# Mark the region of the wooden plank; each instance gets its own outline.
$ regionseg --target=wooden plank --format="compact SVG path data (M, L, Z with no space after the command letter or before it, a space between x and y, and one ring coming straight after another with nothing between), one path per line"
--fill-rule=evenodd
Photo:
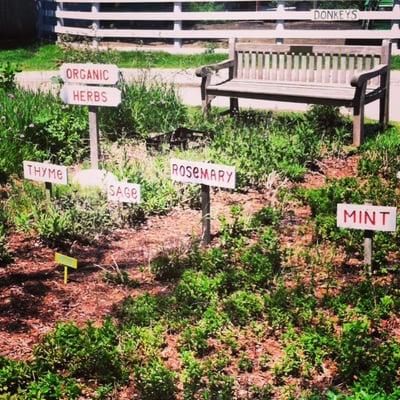
M331 72L332 76L332 83L338 83L338 75L339 55L335 54L332 57L332 68Z
M243 66L244 62L243 57L243 52L238 52L237 55L238 59L237 64L237 74L238 78L243 78Z
M285 79L285 54L281 53L280 55L279 53L279 67L278 78L280 81L284 81Z
M250 76L253 80L254 79L256 78L257 64L257 53L255 52L251 52L251 63Z
M245 52L244 55L244 61L243 72L243 76L246 80L247 79L250 77L250 54L249 52Z
M340 58L340 65L339 78L339 82L342 83L346 83L347 65L347 56L345 55L341 55Z
M322 82L323 63L323 59L321 54L318 54L317 57L316 75L315 81L318 82Z
M324 63L323 82L325 83L330 83L331 81L331 56L328 54L324 54L323 59L324 57Z
M295 81L299 81L299 76L300 76L299 72L300 64L300 56L297 54L294 55L294 60L292 76L292 80Z
M301 65L300 68L300 81L302 82L306 82L307 70L307 56L304 54L300 54Z
M94 30L90 28L81 28L66 26L55 26L45 25L46 31L55 33L107 38L115 37L124 38L159 38L204 39L228 39L232 37L252 39L270 39L283 38L283 39L308 37L310 39L320 39L321 35L326 39L398 39L398 32L390 30L363 30L359 29L349 30L289 30L289 29L277 32L274 30L215 30L185 30L177 31L165 29L166 30L114 29L102 29ZM367 51L367 53L375 54L375 52Z
M263 79L268 80L270 80L270 69L271 59L271 55L270 53L266 53L264 56L264 66Z
M361 55L357 57L357 72L360 72L364 70L364 57Z
M309 64L307 72L308 72L307 81L308 82L314 82L315 80L315 64L316 56L313 54L308 54L307 57L308 55Z
M346 78L346 82L350 83L350 82L352 78L355 74L355 57L353 56L349 56L348 65L347 75Z
M278 61L277 53L273 53L272 55L272 59L270 75L270 80L277 80L277 59Z
M293 54L289 53L287 54L286 55L286 66L285 77L285 81L291 81L292 79L293 58Z
M257 79L263 79L264 60L264 54L260 52L261 53L257 53L257 59L258 57L257 64Z

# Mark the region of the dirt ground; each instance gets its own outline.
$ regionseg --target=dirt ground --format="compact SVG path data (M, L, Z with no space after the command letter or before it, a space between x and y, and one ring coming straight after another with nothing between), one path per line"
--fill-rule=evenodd
M201 216L198 210L176 208L166 215L151 217L139 229L116 230L102 240L97 247L73 245L70 250L70 255L77 258L79 263L78 271L72 271L67 286L63 282L63 269L54 264L54 250L44 247L34 238L15 233L11 234L10 249L14 256L14 262L6 268L0 269L0 355L18 359L29 359L34 345L60 321L74 321L82 326L88 319L100 323L106 315L110 314L115 306L128 295L135 296L144 292L155 293L168 292L171 288L166 284L155 281L148 268L151 260L158 254L174 249L186 249L201 232ZM218 241L219 216L228 214L232 205L242 204L245 215L250 215L263 207L270 205L277 205L277 191L279 186L289 184L272 177L261 191L251 191L247 193L216 191L212 194L212 231L214 243ZM345 159L326 159L319 164L319 171L308 173L301 185L307 187L319 187L324 184L326 178L352 176L356 173L357 157L353 156ZM309 216L309 209L299 208L291 211L290 216L285 221L285 228L282 235L282 241L285 246L295 246L311 239L307 235L299 234L299 227L303 225ZM103 281L104 270L99 267L110 268L116 263L120 269L127 271L130 277L140 282L139 288L130 288L110 285Z

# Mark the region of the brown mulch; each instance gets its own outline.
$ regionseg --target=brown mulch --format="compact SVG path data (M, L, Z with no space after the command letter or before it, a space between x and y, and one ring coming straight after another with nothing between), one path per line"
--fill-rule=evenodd
M148 267L151 260L160 253L173 249L184 249L190 246L194 237L199 237L201 212L196 210L176 208L166 215L152 217L138 229L127 229L115 231L101 241L100 245L96 247L73 245L70 250L70 255L78 259L79 267L77 271L72 271L68 285L63 284L63 269L54 264L54 250L43 246L34 238L12 233L10 241L10 249L14 257L14 262L6 268L0 269L0 355L18 359L30 359L34 345L46 334L53 329L57 322L73 321L82 327L89 319L99 325L104 317L113 312L113 307L119 303L128 295L135 296L143 292L156 293L168 292L172 288L165 284L155 281ZM216 191L212 194L212 233L216 242L219 227L218 216L227 215L231 206L237 204L243 205L244 215L250 215L263 207L277 204L276 187L273 185L261 191L251 191L247 193ZM307 174L303 186L310 187L317 187L324 184L326 178L349 176L354 176L358 157L353 156L343 160L328 159L321 162L319 174ZM308 221L309 211L303 208L296 208L287 219L282 239L284 246L293 246L299 241L306 245L311 241L311 233L303 233L300 228ZM115 264L128 272L130 277L139 281L141 285L137 288L110 285L103 281L104 271L98 266L109 267ZM177 366L172 355L167 354L168 361L175 369ZM171 344L177 338L170 337Z

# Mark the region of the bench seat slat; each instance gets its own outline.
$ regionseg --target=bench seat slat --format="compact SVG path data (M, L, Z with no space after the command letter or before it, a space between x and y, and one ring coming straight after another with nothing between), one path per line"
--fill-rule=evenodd
M234 94L238 97L243 97L255 95L265 95L265 97L281 98L300 97L314 99L328 99L341 101L350 104L354 97L355 92L355 88L346 86L334 85L327 86L314 84L281 82L277 81L241 80L235 79L219 84L209 86L207 90L209 94L227 96ZM369 94L372 90L368 90Z

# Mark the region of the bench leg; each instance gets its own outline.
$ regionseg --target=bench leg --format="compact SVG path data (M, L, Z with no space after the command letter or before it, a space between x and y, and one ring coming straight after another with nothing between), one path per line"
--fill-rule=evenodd
M357 147L359 147L362 143L364 135L364 104L362 103L354 107L353 116L353 145Z
M202 78L201 87L201 92L202 108L203 114L207 115L210 109L210 105L211 101L210 96L207 95L207 86L209 85L210 81L210 77L208 74L207 76Z
M230 115L234 117L237 117L239 113L239 105L238 98L230 98Z

